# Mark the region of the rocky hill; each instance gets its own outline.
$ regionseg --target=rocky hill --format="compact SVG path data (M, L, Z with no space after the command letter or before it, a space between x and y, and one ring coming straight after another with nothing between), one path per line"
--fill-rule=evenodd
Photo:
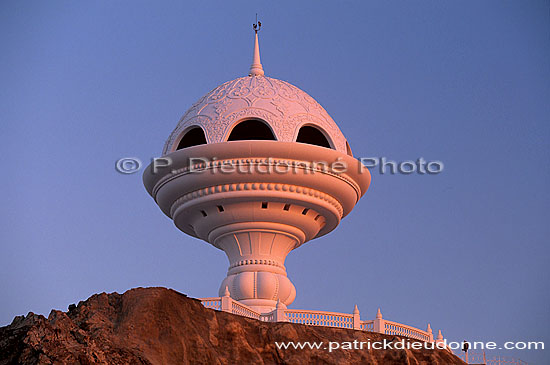
M401 338L373 333L325 327L318 327L287 323L266 323L204 308L199 301L165 288L136 288L123 293L98 294L70 308L68 312L52 310L48 318L31 313L16 317L10 325L0 328L0 364L352 364L465 364L446 350L335 350L331 352L324 349L278 349L275 342L297 341L324 342L335 341L339 342L397 340Z

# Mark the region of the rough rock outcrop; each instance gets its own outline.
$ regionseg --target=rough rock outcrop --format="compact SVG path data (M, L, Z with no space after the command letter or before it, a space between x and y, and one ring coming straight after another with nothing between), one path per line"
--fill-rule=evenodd
M278 349L275 342L301 341L330 343L329 341L346 342L361 341L400 340L400 338L373 333L325 327L318 327L287 323L266 323L204 308L200 302L175 291L163 288L136 288L121 294L96 294L66 312L52 310L48 318L31 313L16 317L10 325L0 328L0 364L347 364L351 363L374 364L465 364L446 350L335 350L331 352L324 349Z

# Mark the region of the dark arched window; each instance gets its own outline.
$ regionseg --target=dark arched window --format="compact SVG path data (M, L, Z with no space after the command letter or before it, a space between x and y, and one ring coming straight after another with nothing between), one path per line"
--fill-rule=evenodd
M179 143L177 149L178 150L189 147L208 143L207 142L203 129L199 127L194 127L188 131L182 138Z
M249 119L251 120L246 120L236 125L231 132L229 136L228 141L250 140L276 140L275 136L267 124L261 120L257 119Z
M332 148L329 142L323 133L318 129L312 126L302 126L299 131L296 142L310 144L328 148Z

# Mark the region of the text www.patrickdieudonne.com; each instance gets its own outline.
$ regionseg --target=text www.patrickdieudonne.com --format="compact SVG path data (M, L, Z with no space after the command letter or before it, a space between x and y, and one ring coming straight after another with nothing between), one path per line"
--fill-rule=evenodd
M418 350L425 349L429 350L444 349L449 349L454 350L461 349L465 342L444 341L438 342L427 342L407 341L404 339L398 341L385 339L381 341L340 341L318 342L308 342L310 341L300 342L291 341L285 342L275 342L276 347L281 350L321 350L331 352L337 350L387 350L398 349ZM521 342L515 342L509 341L500 346L495 342L476 342L467 342L470 350L493 350L497 349L510 350L543 350L545 347L543 341Z

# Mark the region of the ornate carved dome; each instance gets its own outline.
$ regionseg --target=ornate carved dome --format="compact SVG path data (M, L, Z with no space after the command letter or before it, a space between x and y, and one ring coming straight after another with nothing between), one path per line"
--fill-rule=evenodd
M263 121L268 125L277 141L290 142L296 141L301 127L306 126L312 126L323 134L331 148L341 152L351 154L345 138L334 121L320 104L305 92L287 82L259 75L252 75L226 82L205 95L192 106L183 116L165 144L163 154L167 154L177 150L183 137L191 130L197 127L202 128L207 143L217 143L227 141L234 127L242 121L251 119Z

